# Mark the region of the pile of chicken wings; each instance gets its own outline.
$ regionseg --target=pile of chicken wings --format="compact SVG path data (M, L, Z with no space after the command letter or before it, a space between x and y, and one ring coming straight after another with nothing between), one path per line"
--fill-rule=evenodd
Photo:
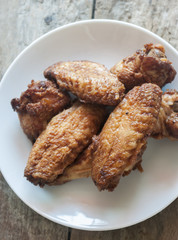
M12 99L11 103L12 107L18 114L21 126L24 132L33 144L24 172L25 177L34 184L42 187L46 185L59 185L72 180L87 177L91 177L99 190L113 191L118 184L121 177L127 175L134 169L143 170L141 164L143 154L146 148L148 138L153 137L157 139L166 138L173 140L178 140L178 91L170 89L163 93L161 89L165 84L170 83L175 79L176 71L166 56L164 47L159 44L145 44L142 49L138 50L131 56L125 58L116 64L109 71L104 65L89 61L79 61L59 62L47 68L44 72L45 81L31 81L27 90L22 93L20 97Z

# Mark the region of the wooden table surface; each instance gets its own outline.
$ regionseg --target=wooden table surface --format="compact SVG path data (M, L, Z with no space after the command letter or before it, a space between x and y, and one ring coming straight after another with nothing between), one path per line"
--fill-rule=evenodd
M105 0L10 0L0 0L0 80L14 58L27 46L34 40L45 33L55 28L72 22L94 18L99 19L115 19L133 23L148 29L162 37L171 44L178 50L178 0ZM0 240L21 240L31 240L54 239L69 240L84 239L88 240L93 239L114 240L118 239L125 240L178 240L178 199L160 213L150 219L136 225L126 228L118 230L101 232L90 232L71 229L52 222L40 216L24 204L14 193L9 187L0 173Z

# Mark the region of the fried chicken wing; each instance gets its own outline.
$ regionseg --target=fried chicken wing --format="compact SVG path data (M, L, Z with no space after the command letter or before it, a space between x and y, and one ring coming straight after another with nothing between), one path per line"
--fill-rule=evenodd
M146 44L143 49L139 50L131 56L125 58L114 66L109 70L114 74L116 74L118 78L124 85L127 91L131 89L135 86L141 85L144 83L152 83L156 84L161 87L168 83L172 82L176 74L176 72L171 63L167 58L165 54L165 50L163 46L159 44L155 45L151 44Z
M53 65L49 67L44 71L44 75L47 79L55 81L61 87L72 92L75 95L82 101L86 103L95 103L107 105L117 105L121 100L123 98L125 89L123 84L118 81L117 77L108 70L104 65L88 61L74 61L72 62L60 62Z
M105 114L105 110L103 107L87 104L82 104L78 102L69 109L65 110L61 113L55 116L49 123L46 128L37 139L33 147L28 160L24 175L26 176L28 180L32 182L36 185L38 184L42 186L47 183L53 182L58 176L63 173L65 168L72 163L83 150L85 148L90 144L93 135L97 134L99 130L104 119Z
M57 114L65 108L70 104L70 99L69 95L65 92L63 92L56 87L55 84L49 81L36 81L36 82L32 80L28 87L26 91L22 93L20 99L16 98L12 99L11 103L12 107L18 114L21 126L24 132L33 143L40 134L46 127L51 118Z
M48 185L60 185L70 181L78 179L91 177L91 172L93 156L94 151L95 147L94 143L91 143L79 156L77 159L64 170L63 174L59 175L54 181L54 182L49 183ZM137 162L134 167L133 170L137 169L136 168L141 172L143 171L141 164L142 159L142 155L145 149L146 149L146 145L144 145L140 153L137 157ZM127 169L126 168L122 175L123 176L124 176L128 175L131 171L132 169L129 170ZM98 136L95 136L95 141L97 137Z
M92 142L78 157L75 161L64 170L63 174L59 175L54 181L55 182L50 183L50 185L60 185L75 179L86 178L91 176L92 157L93 148L94 144Z
M170 140L174 140L178 139L178 92L175 90L167 90L162 96L161 108L160 109L159 115L156 126L151 136L159 139L165 137L172 139ZM82 178L86 178L91 176L91 171L93 155L94 151L95 151L94 144L97 138L97 136L96 135L93 139L94 142L90 144L88 148L81 154L79 156L72 164L67 167L62 175L59 175L57 179L52 183L49 185L58 185L63 184L69 181ZM142 168L140 163L142 155L145 150L143 146L142 150L139 155L140 155L140 160L138 155L137 157L137 163L134 168L138 168L142 172ZM126 168L122 175L123 176L128 175L129 172ZM146 144L145 147L146 149Z
M92 168L92 178L99 190L106 190L113 191L117 185L122 175L128 173L140 163L142 154L146 148L147 139L152 132L155 126L159 112L162 92L158 86L154 84L145 84L134 88L130 91L127 94L120 104L114 110L109 117L102 130L98 138L95 142L95 150L93 155Z
M178 140L178 92L175 90L168 90L163 94L162 99L162 101L158 119L157 123L152 134L153 137L160 139L165 137L170 139L173 140Z

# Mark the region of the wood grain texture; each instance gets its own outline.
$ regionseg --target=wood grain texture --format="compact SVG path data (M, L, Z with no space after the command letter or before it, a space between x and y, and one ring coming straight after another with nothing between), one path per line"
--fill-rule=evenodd
M68 236L68 228L52 222L42 217L36 213L23 203L14 193L9 187L3 178L1 173L0 176L0 227L0 240L31 240L35 239L42 240L48 240L55 239L66 240Z
M109 0L111 1L105 0L96 0L95 14L95 18L99 18L100 19L104 18L108 19L112 19L129 22L145 28L155 33L166 40L171 44L178 50L178 39L177 41L178 35L178 0L164 0L166 1L158 0Z
M163 38L171 44L178 50L178 0L168 0L164 1L158 0L111 0L96 0L95 13L94 15L96 19L112 19L129 22L148 29ZM90 232L86 233L85 231L72 230L71 235L71 240L77 239L80 240L84 239L87 240L99 239L106 240L114 240L118 239L125 240L135 239L140 240L178 240L178 198L171 205L161 212L152 218L147 220L142 223L124 229L112 231L100 232Z
M2 56L0 59L0 79L1 79L5 71L14 58L27 46L33 41L42 35L51 30L65 24L81 20L90 19L92 14L92 0L82 0L78 1L66 0L12 0L3 1L5 0L0 0L0 21L1 25L0 32L0 55Z
M62 25L80 20L90 19L92 12L92 0L79 0L81 1L61 0L0 0L0 77L1 79L6 70L15 57L27 46L38 37L51 30ZM9 187L3 178L1 174L0 175L0 239L5 240L20 240L18 239L26 240L59 239L61 240L68 239L68 228L54 223L40 216L24 204L14 193Z
M72 230L71 235L71 240L84 240L82 239L89 240L94 240L92 239L99 240L153 240L177 240L178 238L178 216L178 200L176 200L168 207L166 209L155 216L143 222L130 227L121 229L119 230L100 232L89 232L76 230Z
M118 230L102 232L90 232L71 229L54 223L40 216L24 204L13 192L0 174L0 239L4 240L37 240L47 239L74 240L100 240L114 240L118 239L125 240L135 239L140 240L178 240L178 199L164 210L155 216L141 223L134 226ZM11 62L17 55L21 51L34 40L43 34L61 25L79 20L90 19L92 15L92 8L93 0L77 0L79 1L66 0L0 0L0 80ZM96 8L93 17L98 18L115 19L130 22L146 28L154 32L166 40L178 50L178 0L109 0L96 0Z

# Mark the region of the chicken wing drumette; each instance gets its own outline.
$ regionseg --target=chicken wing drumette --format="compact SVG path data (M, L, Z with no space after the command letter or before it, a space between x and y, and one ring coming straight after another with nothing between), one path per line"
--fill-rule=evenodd
M146 44L143 49L139 50L131 56L125 58L110 69L112 73L117 75L119 81L123 83L127 91L131 89L135 86L138 86L144 83L152 83L156 84L161 87L168 83L172 82L176 74L176 72L171 63L167 58L165 54L165 50L163 46L159 44L155 45L151 44Z
M136 87L129 92L118 106L114 110L109 117L97 139L95 142L95 150L93 155L92 168L92 177L99 190L108 189L106 190L112 191L117 185L122 175L130 172L135 167L139 166L141 159L141 157L146 147L147 139L151 134L156 124L160 108L162 91L156 84L144 84L141 86Z
M153 137L160 139L165 137L170 139L173 140L178 140L178 92L175 90L168 90L163 94L162 99L162 101L158 119L157 123L152 134Z
M87 104L75 103L72 107L55 116L49 123L46 128L37 139L33 147L29 157L27 165L25 169L25 175L29 181L33 182L36 186L38 184L41 186L54 182L57 177L64 172L65 168L73 162L78 156L91 142L93 135L97 134L105 117L105 110L103 107Z
M70 104L70 99L69 95L65 92L63 92L57 88L55 84L49 81L36 81L36 82L32 80L28 87L26 91L22 93L20 99L16 98L12 99L11 103L12 107L18 114L21 126L24 132L33 143L39 135L46 127L51 118L57 114L65 108Z
M117 77L108 70L105 66L101 64L88 61L74 61L72 62L60 62L53 65L49 67L44 71L44 75L47 79L55 81L61 87L72 92L75 95L82 101L86 103L95 103L107 105L116 105L123 99L125 89L123 84L118 81Z

